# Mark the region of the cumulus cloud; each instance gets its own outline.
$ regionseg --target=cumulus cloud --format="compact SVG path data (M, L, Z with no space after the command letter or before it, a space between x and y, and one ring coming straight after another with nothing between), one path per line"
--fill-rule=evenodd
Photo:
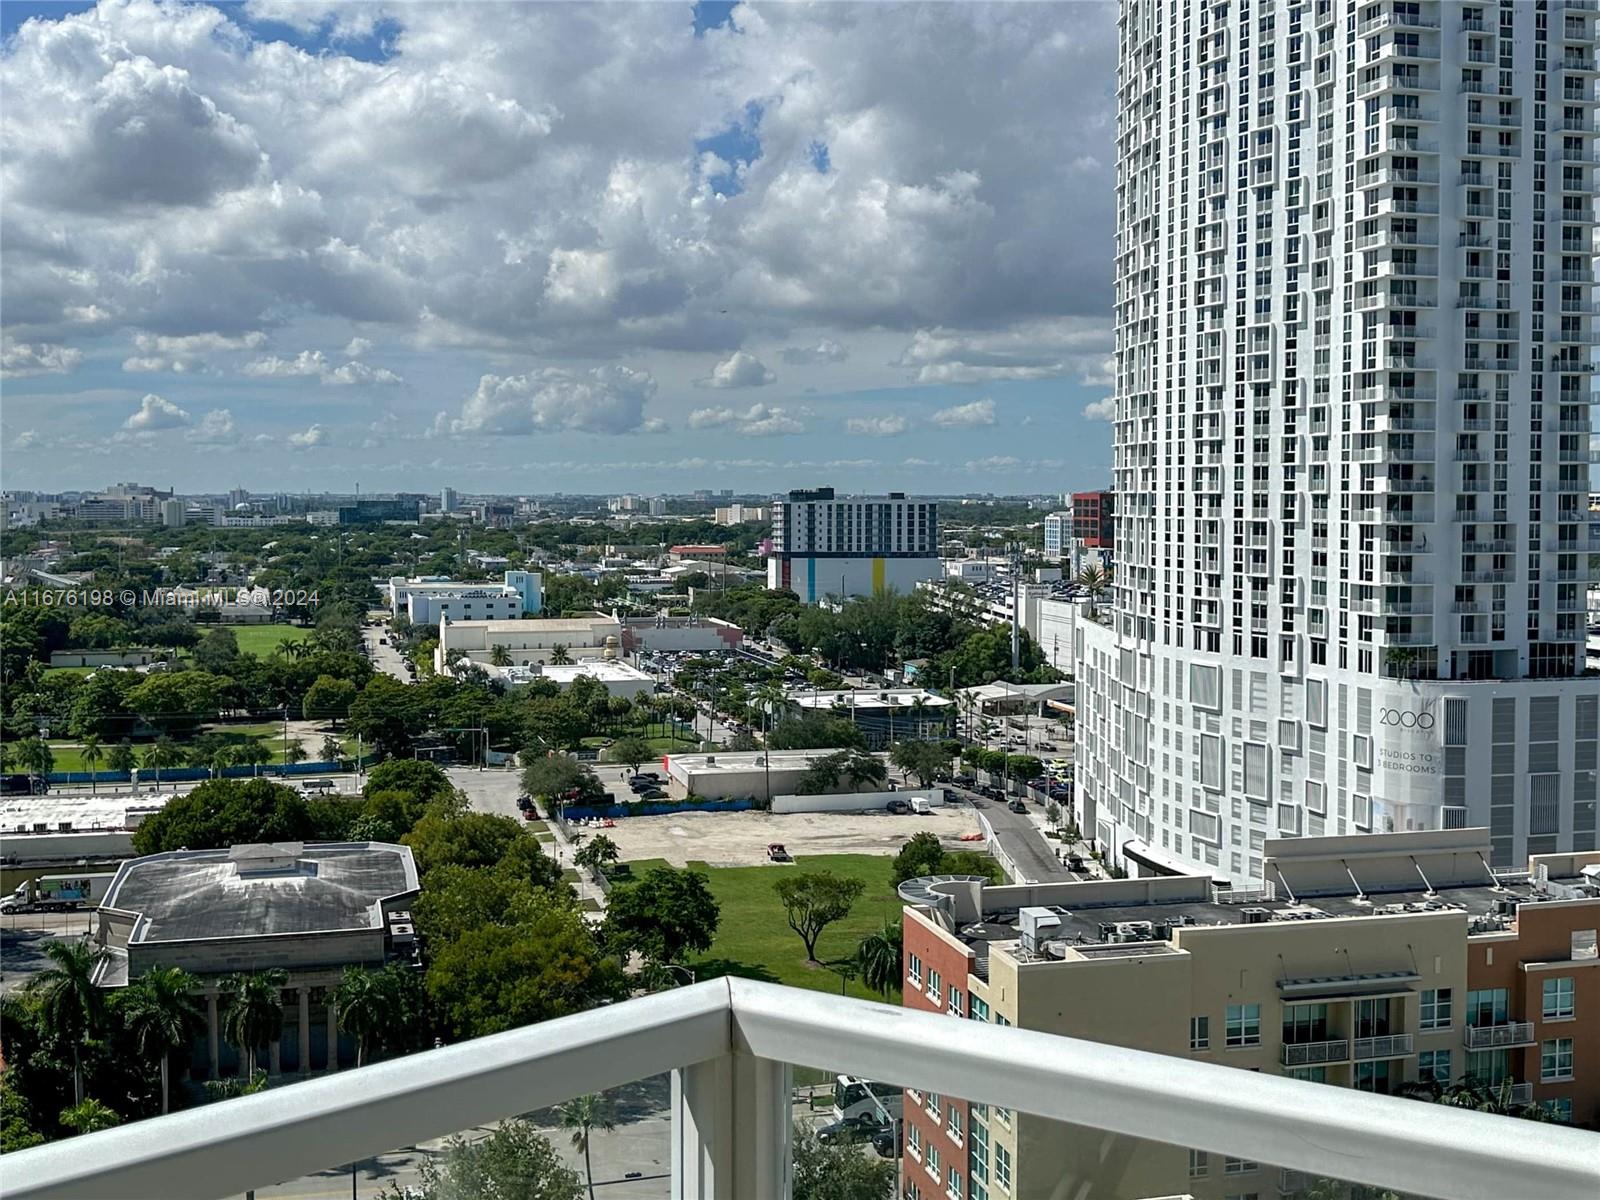
M899 415L884 415L873 417L848 418L846 422L847 431L853 434L869 436L895 436L907 432L911 424L906 417Z
M1108 396L1088 403L1083 410L1083 415L1091 420L1112 421L1116 419L1116 403L1113 397Z
M290 449L299 450L309 449L325 445L328 441L326 432L321 424L314 423L305 430L290 434L286 439L286 444Z
M803 433L806 427L800 416L785 408L756 403L744 411L725 407L698 408L689 415L688 424L691 429L728 428L737 433L748 436L770 436Z
M757 358L743 351L736 351L726 359L717 363L705 385L715 388L741 388L763 386L775 382L776 376Z
M197 424L184 435L188 440L197 444L214 446L232 444L236 438L233 418L230 409L215 409L205 413Z
M983 398L976 401L939 410L932 414L930 419L934 424L946 428L962 428L996 425L996 405L992 398Z
M150 432L185 426L191 422L189 413L177 405L156 394L147 394L141 400L139 409L125 420L122 426L124 430L136 433Z
M510 377L483 374L473 395L466 400L459 418L449 422L448 431L459 434L528 434L566 430L606 434L624 434L642 430L646 424L643 407L656 390L656 382L648 372L612 365L581 372L552 368Z
M56 344L18 342L7 339L0 343L0 377L16 378L47 374L64 374L72 372L82 361L83 355L79 349Z
M401 377L386 368L370 366L356 360L336 367L328 360L324 352L307 350L299 353L293 358L266 356L246 364L243 369L245 374L257 378L317 378L322 384L330 386L370 385L388 385L402 383Z
M844 362L848 357L848 350L839 343L829 338L822 338L815 345L785 347L779 355L784 363L792 365L810 365L827 362Z
M265 334L258 330L239 335L212 332L175 336L142 332L135 335L134 346L138 353L125 359L122 364L122 370L129 373L194 373L209 369L209 358L215 354L259 349L265 342Z
M359 359L365 355L372 348L372 342L365 338L357 336L352 338L347 344L343 352L345 357L352 360Z
M1027 322L1005 330L968 333L939 329L919 329L900 355L899 365L915 369L914 380L924 384L957 384L996 381L1026 381L1100 371L1112 344L1110 323L1104 319L1059 318L1051 320Z

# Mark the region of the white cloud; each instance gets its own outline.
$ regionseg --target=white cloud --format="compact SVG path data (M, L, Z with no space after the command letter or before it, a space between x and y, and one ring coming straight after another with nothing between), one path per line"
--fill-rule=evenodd
M184 435L189 441L203 445L222 445L231 444L235 439L235 427L231 412L227 409L215 409L207 412L202 416L198 424Z
M0 345L0 377L16 378L47 374L66 374L71 372L82 362L83 354L79 349L56 344L19 342L6 338Z
M688 424L691 429L728 428L739 434L749 436L771 436L803 433L806 427L800 415L784 408L757 403L742 411L724 407L695 409L689 416Z
M775 382L776 376L755 357L743 351L737 351L715 366L706 384L714 388L742 388L762 386Z
M343 352L346 358L353 360L363 357L372 348L372 341L358 336L351 339L345 347Z
M292 449L298 450L314 448L327 444L327 435L322 425L314 423L303 431L292 433L286 438L286 444Z
M1088 403L1083 410L1083 415L1091 420L1112 421L1116 419L1116 400L1112 397L1108 396Z
M783 362L792 365L806 365L827 362L844 362L849 356L846 348L834 340L824 337L812 346L793 346L784 348L780 355Z
M976 401L939 410L932 414L930 419L934 424L947 428L962 428L996 425L996 402L990 398L983 398Z
M849 418L846 422L847 431L854 434L869 436L893 436L905 433L910 427L910 422L906 417L899 415L885 415L874 417Z
M449 431L460 434L527 434L565 430L620 435L645 428L644 405L657 389L652 375L623 366L605 366L582 372L553 368L510 377L483 374L475 392L465 403L460 417L450 422Z
M141 433L180 427L190 424L190 416L184 409L158 395L148 393L141 400L139 409L124 421L122 428L127 431Z
M957 384L996 381L1026 381L1063 376L1077 372L1085 377L1101 370L1113 339L1108 320L1071 317L1027 322L1004 330L967 333L942 329L919 329L902 352L898 365L915 368L915 381L925 384Z
M259 330L239 335L211 332L175 336L140 332L134 336L134 345L138 353L125 359L121 370L131 373L167 372L180 374L201 372L209 369L209 359L216 354L258 349L265 344L265 334Z
M362 362L352 361L336 367L329 362L324 352L307 350L290 359L277 356L269 356L252 361L243 367L244 374L258 378L281 378L314 377L327 386L373 385L389 385L402 383L401 377L382 367L372 367Z
M964 469L970 472L979 473L1009 470L1020 465L1020 459L1013 456L997 455L974 460L970 460L964 464Z

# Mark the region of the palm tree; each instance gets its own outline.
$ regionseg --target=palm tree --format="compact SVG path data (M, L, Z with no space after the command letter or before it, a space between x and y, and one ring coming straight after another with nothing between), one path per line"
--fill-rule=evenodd
M227 768L235 763L237 756L236 749L232 746L224 745L216 748L209 757L209 766L213 778L218 778L222 776Z
M122 1122L120 1116L113 1110L96 1099L86 1098L60 1113L60 1123L80 1135L114 1127Z
M591 1132L597 1130L610 1133L615 1127L615 1119L610 1103L603 1094L589 1094L576 1097L558 1106L561 1128L571 1131L571 1146L583 1153L590 1200L594 1200L594 1188L590 1155Z
M558 643L552 646L549 661L550 665L571 665L572 660L567 645Z
M175 767L181 764L182 756L178 749L166 735L161 735L145 750L143 764L146 769L154 770L156 783L159 784L161 770Z
M40 776L48 775L54 766L54 755L48 743L35 736L23 740L16 746L15 757L18 764L32 774Z
M124 739L111 747L106 760L106 764L109 770L116 772L130 773L137 765L137 759L130 740Z
M364 1065L367 1055L382 1042L384 1033L394 1028L402 1018L401 1005L390 978L382 972L353 967L347 969L334 994L339 1016L340 1027L357 1040L357 1067Z
M99 737L91 733L84 735L81 739L80 757L91 775L91 791L92 795L97 789L97 782L96 775L98 767L104 756Z
M1094 617L1096 609L1096 603L1107 587L1109 579L1105 571L1100 567L1093 564L1084 566L1076 581L1089 597L1089 616Z
M199 1002L192 993L198 981L186 971L173 967L154 967L140 976L126 991L123 1001L123 1015L140 1053L158 1059L161 1079L162 1113L168 1113L170 1105L169 1067L172 1052L184 1048L201 1019Z
M512 665L513 660L509 649L504 644L495 644L490 651L490 664L497 667L507 667Z
M245 1078L252 1079L255 1073L257 1047L280 1034L283 1024L282 989L287 985L287 973L280 967L252 973L235 975L231 981L227 1005L222 1022L222 1035L237 1046L245 1056L246 1069L243 1073Z
M311 653L311 647L305 639L285 637L277 642L272 654L292 659L298 659L306 657Z
M107 954L103 948L95 946L85 938L69 942L55 941L46 943L44 950L53 965L37 973L26 987L41 994L40 1016L43 1027L52 1030L72 1047L74 1099L77 1104L84 1100L82 1080L81 1051L84 1044L100 1030L105 1018L105 992L95 984L94 975Z
M901 925L887 921L881 928L863 938L859 944L855 955L856 967L862 982L888 1000L903 977L903 942Z

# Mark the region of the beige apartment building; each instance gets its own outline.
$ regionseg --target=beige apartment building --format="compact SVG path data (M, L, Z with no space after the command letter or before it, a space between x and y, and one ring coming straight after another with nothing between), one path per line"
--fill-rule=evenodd
M1491 871L1487 829L1267 841L1265 885L1247 892L1216 887L1208 876L1175 876L1076 883L992 886L977 878L945 877L903 884L907 1006L1346 1087L1392 1094L1420 1081L1488 1083L1515 1103L1541 1103L1558 1119L1592 1127L1600 1116L1600 962L1600 852L1539 856L1518 874ZM1157 1144L1117 1145L1026 1115L908 1091L905 1104L904 1200L1018 1200L1102 1192L1110 1177L1120 1197L1192 1194L1199 1199L1294 1195L1306 1182L1276 1168Z

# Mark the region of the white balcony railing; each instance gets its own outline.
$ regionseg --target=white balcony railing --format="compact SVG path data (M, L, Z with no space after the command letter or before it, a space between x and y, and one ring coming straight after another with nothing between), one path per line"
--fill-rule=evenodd
M1413 1038L1409 1033L1366 1038L1356 1038L1353 1044L1353 1057L1359 1061L1407 1056L1413 1052Z
M1464 1043L1467 1049L1472 1050L1525 1046L1534 1045L1533 1026L1531 1022L1506 1022L1498 1024L1479 1026L1467 1026L1464 1030Z
M180 1200L231 1195L442 1136L670 1070L672 1075L671 1196L678 1200L780 1200L789 1195L790 1065L840 1070L1136 1139L1151 1138L1318 1176L1455 1200L1537 1195L1543 1200L1593 1200L1600 1178L1592 1134L1553 1124L1506 1125L1506 1117L1246 1072L1238 1069L737 979L718 979L577 1015L4 1156L7 1200Z

